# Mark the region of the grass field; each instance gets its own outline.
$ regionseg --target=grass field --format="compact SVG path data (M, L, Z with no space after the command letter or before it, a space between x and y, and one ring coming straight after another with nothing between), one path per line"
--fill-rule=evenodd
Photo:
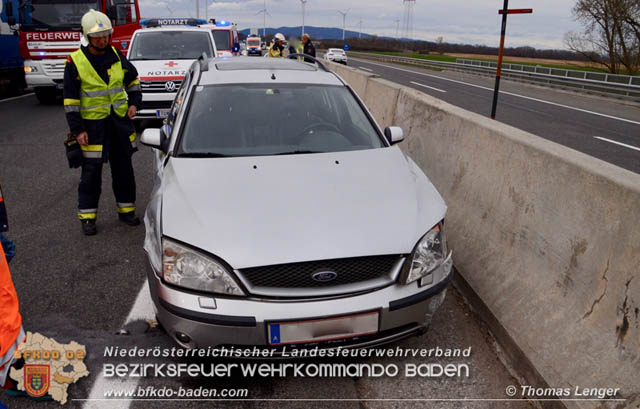
M606 73L608 71L595 67L589 66L589 63L577 61L569 61L542 59L511 57L505 57L504 63L536 66L537 65L545 67L563 69ZM497 61L497 56L465 54L461 54L427 55L414 53L386 52L373 51L372 53L421 59L446 62L455 62L459 58L487 61Z

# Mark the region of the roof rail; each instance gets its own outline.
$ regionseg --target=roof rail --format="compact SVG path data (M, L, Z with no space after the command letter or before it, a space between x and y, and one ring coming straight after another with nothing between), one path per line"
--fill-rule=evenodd
M312 60L321 68L326 72L332 72L318 59L310 55L301 53L294 53L288 55L287 58L292 59L294 59L300 57L304 57L304 59L307 59Z
M209 58L206 53L207 52L203 52L198 58L199 66L200 64L200 70L201 72L208 71L209 67L209 66L208 62Z

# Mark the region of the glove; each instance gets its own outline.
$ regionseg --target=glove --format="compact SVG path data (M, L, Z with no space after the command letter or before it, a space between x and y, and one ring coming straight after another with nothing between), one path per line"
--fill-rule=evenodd
M71 168L79 168L82 164L82 151L79 144L78 144L74 135L70 133L67 137L64 142L66 149L66 153L70 169Z
M15 255L15 244L9 240L1 233L0 234L0 242L3 248L3 249L7 262L10 262L11 260Z

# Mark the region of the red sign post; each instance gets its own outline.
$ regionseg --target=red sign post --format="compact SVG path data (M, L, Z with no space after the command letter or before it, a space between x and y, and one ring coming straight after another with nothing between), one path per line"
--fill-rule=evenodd
M499 14L503 16L502 19L501 36L498 60L496 75L496 80L492 107L491 118L495 120L498 99L502 65L504 52L504 45L506 32L507 16L509 14L528 14L533 13L533 9L508 9L508 0L504 0L504 5L502 10L499 10Z

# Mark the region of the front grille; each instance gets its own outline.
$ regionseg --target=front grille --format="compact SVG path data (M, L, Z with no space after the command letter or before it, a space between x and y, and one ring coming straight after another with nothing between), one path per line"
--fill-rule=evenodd
M363 290L367 283L389 283L393 281L393 274L397 269L398 263L403 259L399 255L386 255L384 256L375 256L293 263L242 269L237 272L251 288L261 287L262 293L268 294L270 289L284 290L289 289L295 290L304 289L329 289L334 287L361 284L356 290ZM325 282L314 280L312 276L316 273L330 271L336 274L335 279ZM257 294L261 291L252 291Z
M44 70L46 75L51 76L63 76L64 74L65 63L63 61L60 63L44 62L43 65Z
M164 93L168 92L165 85L168 81L140 81L141 88L143 93ZM181 85L182 80L174 80L172 81L175 85L175 90L171 92L177 92Z
M166 101L143 101L142 104L142 109L167 109L171 108L171 103L172 105L173 100L168 100Z

